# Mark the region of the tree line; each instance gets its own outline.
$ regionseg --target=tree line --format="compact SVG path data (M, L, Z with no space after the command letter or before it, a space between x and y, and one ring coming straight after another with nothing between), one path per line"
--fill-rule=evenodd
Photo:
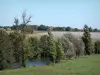
M82 31L83 33L83 29L75 28L69 27L71 26L65 27L59 27L47 26L42 24L40 25L26 25L28 26L24 29L28 32L29 31L41 30L39 31L46 31L50 29L50 30L55 31L71 31L75 32ZM16 30L18 28L21 30L23 26L22 25L21 23L20 25L16 26L18 25L8 26L0 26L0 28L6 29L7 30L11 29L12 30ZM100 29L89 27L89 31L92 32L100 32Z
M60 62L62 60L70 60L72 58L77 58L82 55L89 55L94 53L96 54L100 54L100 41L97 41L93 43L91 37L91 33L90 35L89 29L87 25L85 25L84 28L84 33L82 37L76 37L70 33L66 34L64 34L61 38L57 38L55 39L51 32L52 31L48 31L48 35L43 35L39 38L34 37L30 37L26 38L27 36L23 33L18 32L14 31L16 32L7 33L6 31L2 30L0 30L0 70L13 68L13 65L16 64L20 65L22 67L26 67L26 63L24 63L28 60L33 61L31 60L36 60L36 59L48 61L54 64Z

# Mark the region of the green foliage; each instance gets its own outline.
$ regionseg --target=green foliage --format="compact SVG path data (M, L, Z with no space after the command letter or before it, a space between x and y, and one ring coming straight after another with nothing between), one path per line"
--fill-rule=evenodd
M72 29L72 28L68 26L67 28L66 26L66 31L71 31Z
M62 36L62 41L64 50L65 56L70 59L71 57L76 56L74 57L79 57L79 56L84 54L84 44L81 38L80 37L76 37L70 33L66 34L64 34L63 38Z
M91 35L89 31L89 29L87 25L84 25L84 33L82 38L85 45L85 50L86 54L90 55L91 47L91 41L92 43Z
M57 53L56 58L56 62L58 62L64 58L64 49L62 45L61 39L59 37L56 42L56 51Z
M100 31L96 28L92 30L95 32L97 32Z
M13 54L12 45L8 35L5 31L1 30L0 31L0 69L3 70L1 69L11 68L12 64L14 60L13 59Z
M52 33L49 31L48 32L48 36L49 34L48 41L48 48L51 59L54 63L55 63L57 52L56 53L56 48L55 41L54 41Z
M0 71L0 75L99 75L100 73L100 55L91 55L89 56L85 56L80 58L76 60L63 61L57 64L53 67L54 66L49 66L35 67L21 68L19 69Z
M49 27L44 25L40 25L38 28L38 30L48 30L49 28Z
M40 46L41 54L41 58L45 58L45 59L53 61L55 64L56 56L56 47L55 42L53 38L53 36L49 30L48 32L49 36L47 35L45 35L41 36L40 41Z
M24 26L23 30L21 31L24 33L31 33L31 35L34 31L34 29L30 26Z
M63 45L64 44L65 51L64 49L65 53L64 51L65 54L65 57L69 59L71 59L75 54L74 47L73 43L70 42L68 38L63 38L63 43L64 41Z
M29 54L29 58L30 60L42 58L40 56L41 52L39 48L39 39L31 37L31 38L28 39L29 45L30 45Z
M78 28L74 28L73 31L79 31L79 29Z
M66 28L64 27L54 27L53 30L56 31L65 31Z
M94 46L95 50L95 52L94 50L95 54L100 54L100 40L99 40L97 41L96 41Z
M43 35L42 37L41 35L40 41L40 45L39 43L41 54L41 58L46 59L48 59L49 55L48 44L48 35Z
M89 31L92 32L93 31L92 27L89 27Z
M70 33L66 34L65 33L64 37L69 39L70 42L73 43L74 50L76 54L76 56L78 56L79 58L79 56L84 54L84 44L81 38L80 37L76 37Z
M24 42L25 38L25 35L22 34L17 32L13 32L9 34L10 40L12 42L13 46L14 54L15 62L19 63L21 66L25 67L25 60L26 56L25 58L27 52L26 51L26 47Z

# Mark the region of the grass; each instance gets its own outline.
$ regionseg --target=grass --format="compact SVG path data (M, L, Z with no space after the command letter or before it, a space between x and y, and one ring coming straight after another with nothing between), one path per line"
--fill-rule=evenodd
M75 59L67 61L63 61L59 63L54 66L50 66L49 64L49 66L37 67L33 67L23 68L12 70L8 70L0 71L0 75L100 75L100 55L92 55L88 56L80 57L79 59Z

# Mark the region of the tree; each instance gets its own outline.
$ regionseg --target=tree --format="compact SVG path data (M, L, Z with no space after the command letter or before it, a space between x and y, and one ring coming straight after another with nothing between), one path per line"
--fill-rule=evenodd
M45 59L48 60L49 59L49 55L48 44L48 35L43 35L42 37L41 35L40 41L40 45L39 43L41 55L41 59Z
M84 33L82 38L85 45L85 50L86 54L90 55L91 45L91 40L92 42L90 31L89 33L89 29L87 25L84 25Z
M55 62L57 53L56 52L56 48L55 41L54 41L52 33L49 31L48 32L49 35L48 40L48 48L51 59L55 65Z
M93 31L92 27L89 27L89 31L92 32Z
M65 31L66 28L64 27L54 27L54 29L52 30L57 31Z
M62 45L61 39L59 37L56 42L56 51L57 53L56 58L56 62L58 62L62 59L64 58L64 49Z
M79 31L79 29L78 28L74 28L74 31Z
M9 34L10 40L12 42L14 53L15 62L17 63L21 66L25 67L26 65L25 66L26 55L28 52L26 51L28 51L26 47L28 46L24 44L26 43L24 42L25 40L25 35L22 34L17 32L13 32Z
M0 31L0 70L10 68L12 67L12 64L14 60L13 59L13 54L12 45L8 35L5 31L1 30Z
M40 25L38 28L38 30L48 30L49 28L49 27L44 25Z
M66 34L65 33L64 37L69 39L70 42L73 43L74 47L74 50L76 54L76 57L80 57L79 56L84 54L84 45L83 41L80 37L76 37L70 33Z
M28 39L30 45L29 56L30 61L31 60L35 59L39 59L40 57L41 52L39 48L39 40L37 38L31 37Z
M96 28L92 31L97 32L98 32L98 29Z
M61 39L62 40L63 48L64 48L64 54L65 54L65 56L67 59L71 59L72 57L75 56L75 47L74 44L71 42L73 39L72 39L73 38L71 34L64 34L64 36ZM74 40L75 40L75 39Z
M14 20L15 26L14 24L13 28L18 31L19 29L19 19L15 17Z
M23 33L28 33L32 34L34 31L34 29L30 26L25 26L23 29Z
M26 12L25 10L22 14L22 22L23 23L19 24L19 19L15 17L14 19L14 23L15 23L11 28L14 30L21 30L22 33L26 31L31 32L34 30L32 28L27 26L28 23L31 22L31 16L27 16Z
M55 64L56 56L56 47L55 42L53 38L53 36L50 31L48 31L48 35L45 35L41 36L40 41L40 46L41 54L41 58L44 58L51 61Z
M68 26L66 29L66 31L71 31L71 27Z
M100 40L99 40L97 41L96 41L94 46L95 50L95 52L94 50L95 54L100 54Z

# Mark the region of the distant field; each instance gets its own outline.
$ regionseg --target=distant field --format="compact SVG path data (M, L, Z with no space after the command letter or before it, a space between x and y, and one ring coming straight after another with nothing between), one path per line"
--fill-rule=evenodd
M54 65L56 66L48 65L50 66L35 67L21 68L22 69L8 70L0 71L0 75L100 75L100 55L92 55L88 56L85 56L81 57L78 59L68 60L70 61L65 60L57 64Z
M71 33L76 36L82 36L83 34L83 32L52 32L52 34L56 37L60 37L64 35L62 34ZM94 39L100 39L100 32L91 32L91 37ZM38 37L42 35L47 35L47 32L41 32L43 33L32 34L28 34L29 37Z

